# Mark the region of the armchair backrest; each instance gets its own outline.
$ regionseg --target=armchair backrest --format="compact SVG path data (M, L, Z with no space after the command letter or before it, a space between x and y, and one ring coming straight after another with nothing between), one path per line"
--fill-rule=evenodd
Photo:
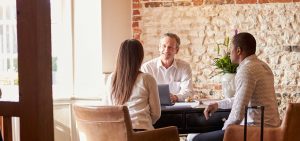
M132 127L130 118L128 110L126 106L83 106L75 105L73 107L76 124L77 129L80 141L127 141L131 139L132 133Z
M285 116L282 122L280 127L265 127L264 130L264 140L267 141L299 141L300 137L300 103L288 103L287 108ZM238 125L231 125L226 128L226 129L224 137L224 141L239 141L243 140L244 135L243 132L244 126ZM250 126L246 129L248 129L247 134L247 140L251 141L253 140L254 141L259 140L260 132L260 128L256 126Z
M281 127L282 128L284 133L283 132L283 137L284 141L295 141L300 139L300 103L289 103L288 107L287 105L287 110L282 124Z

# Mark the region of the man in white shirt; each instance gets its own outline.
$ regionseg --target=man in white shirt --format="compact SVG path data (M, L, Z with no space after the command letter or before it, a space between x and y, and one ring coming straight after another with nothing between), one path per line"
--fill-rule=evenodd
M146 73L150 73L156 80L158 84L169 84L169 86L171 94L171 98L172 102L183 101L187 98L192 95L192 73L190 65L186 62L182 60L178 59L175 59L175 55L179 52L180 39L176 34L172 33L165 33L160 40L159 47L160 56L147 62L142 65L141 70Z
M275 127L279 126L280 122L277 103L275 94L274 85L274 77L272 71L267 64L258 59L255 54L256 48L256 43L255 39L251 34L247 33L240 33L235 35L232 42L233 46L231 50L230 57L232 62L238 64L237 73L235 79L236 89L235 96L229 99L225 99L218 102L209 104L204 113L206 120L219 108L223 109L227 109L231 108L231 112L228 118L224 124L224 127L220 130L197 135L191 140L196 141L222 141L226 127L232 124L243 124L244 115L245 110L245 106L265 106L264 122L265 126L271 127ZM250 109L248 115L250 121L255 125L260 125L260 111L256 109Z

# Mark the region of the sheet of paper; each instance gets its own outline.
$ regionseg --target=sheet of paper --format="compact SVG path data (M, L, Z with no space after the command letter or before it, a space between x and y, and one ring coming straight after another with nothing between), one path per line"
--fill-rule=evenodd
M207 105L200 104L199 101L194 101L196 102L179 102L174 104L173 106L176 107L185 107L200 108L205 108L206 106Z
M198 100L193 102L187 102L175 103L175 105L180 106L189 106L193 108L206 108L210 103L219 101L221 99L200 99L202 100Z
M171 108L184 108L188 107L197 108L206 108L208 104L212 103L210 102L215 102L220 100L218 99L203 99L199 100L191 102L177 102L172 106L166 106L164 107Z
M172 106L188 106L192 107L199 104L198 102L177 102Z

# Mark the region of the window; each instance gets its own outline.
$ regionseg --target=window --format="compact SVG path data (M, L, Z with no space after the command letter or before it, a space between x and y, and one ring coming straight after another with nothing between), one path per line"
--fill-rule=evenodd
M102 59L101 42L101 1L95 0L87 2L83 0L73 1L75 0L50 0L51 4L51 26L52 54L53 88L53 99L80 97L99 98L100 96L101 87L104 86L102 75L102 67L101 63ZM17 42L16 19L16 0L0 0L0 86L3 95L0 101L18 101L19 97L18 82Z
M19 100L18 81L18 69L17 56L18 58L17 51L17 40L16 17L16 1L14 0L0 0L0 87L2 92L1 101L17 101Z
M95 0L90 1L80 0L76 1L72 0L51 0L52 41L53 86L53 99L68 98L99 98L100 96L101 84L102 80L101 76L102 72L101 67L101 58L102 60L101 51L101 22L101 1Z
M52 66L53 96L55 98L66 98L71 97L73 88L73 75L72 48L72 29L71 0L51 0L51 37L52 43L51 41L52 47Z

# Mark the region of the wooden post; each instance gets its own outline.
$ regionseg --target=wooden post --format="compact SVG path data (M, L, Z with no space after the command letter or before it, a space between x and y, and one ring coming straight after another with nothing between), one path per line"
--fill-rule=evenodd
M51 29L50 6L50 0L17 0L17 24L18 46L18 67L19 75L20 119L20 137L21 141L54 141L53 115L52 88L51 52Z

